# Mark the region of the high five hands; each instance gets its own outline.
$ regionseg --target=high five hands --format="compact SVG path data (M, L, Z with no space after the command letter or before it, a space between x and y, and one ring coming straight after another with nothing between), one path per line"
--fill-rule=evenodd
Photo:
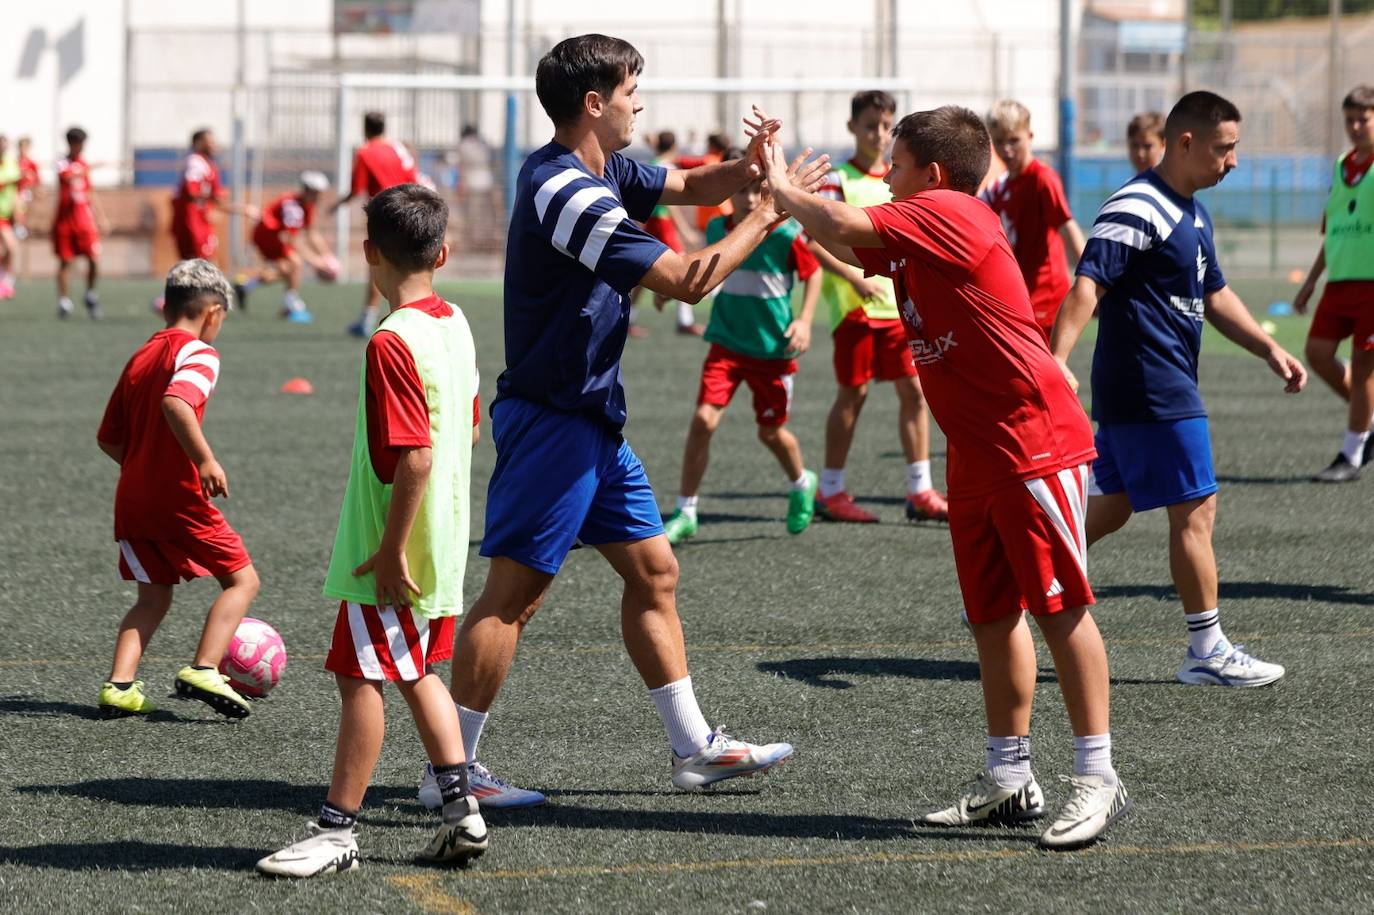
M751 175L763 177L766 196L762 205L771 207L778 221L786 219L788 215L774 192L784 187L805 193L813 193L820 188L830 168L828 155L823 155L813 161L807 161L814 150L809 146L789 163L785 158L778 132L782 121L768 115L756 105L752 107L752 115L744 117L745 131L750 140L745 156Z

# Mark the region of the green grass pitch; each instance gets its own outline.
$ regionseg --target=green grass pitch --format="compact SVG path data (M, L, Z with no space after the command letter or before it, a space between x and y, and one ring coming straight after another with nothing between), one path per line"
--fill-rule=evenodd
M982 709L973 644L958 622L959 599L946 530L900 523L903 472L890 390L871 395L850 463L851 489L884 519L878 527L815 526L797 538L785 534L786 487L771 457L755 442L748 400L737 400L718 433L701 501L702 533L681 551L680 601L698 693L709 719L750 740L791 740L797 755L783 770L701 796L671 790L667 746L650 702L620 646L614 574L592 551L574 553L529 631L482 742L482 758L501 775L551 794L545 808L491 815L492 850L467 872L420 871L409 863L435 822L413 799L423 753L400 697L388 693L388 741L363 813L361 872L298 884L254 876L254 859L293 838L321 804L331 764L338 700L322 664L335 610L319 593L349 457L361 347L342 333L361 296L357 286L306 288L317 323L290 327L274 317L277 293L264 291L223 329L223 379L207 414L207 433L229 475L232 497L222 506L255 557L264 585L252 612L280 628L292 657L281 688L239 725L170 699L153 720L99 721L93 703L108 666L114 628L134 590L117 579L110 513L116 470L93 443L105 399L125 359L158 324L147 308L153 284L106 284L104 323L55 320L50 285L33 282L0 308L0 879L0 909L18 911L299 911L474 912L553 911L999 911L1368 910L1374 907L1374 828L1371 824L1374 619L1369 483L1324 488L1305 481L1337 451L1345 409L1320 385L1289 398L1260 362L1209 336L1201 373L1222 485L1217 543L1227 632L1290 672L1275 688L1232 692L1173 683L1186 637L1167 575L1164 517L1152 512L1093 549L1091 572L1112 663L1116 762L1138 804L1098 848L1062 856L1036 851L1034 829L955 831L912 827L913 812L950 797L982 763ZM626 433L646 463L663 507L671 506L704 348L648 309L649 339L631 341L623 363L632 417ZM214 584L184 585L140 672L159 699L193 648ZM1045 653L1034 737L1037 773L1053 807L1064 802L1071 738ZM792 426L816 468L832 389L828 335L818 326L814 350L801 361ZM491 283L443 286L466 310L476 334L487 401L502 363L499 288ZM474 514L479 519L494 453L485 434L474 462ZM1260 307L1292 288L1249 283L1240 290ZM1299 353L1305 322L1283 319L1280 337ZM277 393L293 375L313 382L313 397ZM473 552L467 592L475 596L487 567ZM1074 366L1086 380L1091 345L1084 342ZM943 475L943 440L936 436L937 475Z

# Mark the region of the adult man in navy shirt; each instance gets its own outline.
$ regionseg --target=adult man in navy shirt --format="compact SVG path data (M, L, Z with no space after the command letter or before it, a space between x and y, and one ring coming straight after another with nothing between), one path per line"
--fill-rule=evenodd
M609 36L583 35L558 43L537 65L536 94L555 126L554 140L531 155L520 171L508 240L504 294L506 361L491 410L497 461L489 487L482 555L492 559L483 593L467 615L457 640L452 690L462 720L474 792L486 807L539 804L543 795L510 787L474 763L481 727L509 669L520 633L543 599L569 550L578 543L598 549L625 582L620 616L626 648L655 702L673 748L673 784L690 789L769 768L792 755L790 744L751 745L709 728L694 697L675 600L678 569L643 467L620 433L627 415L619 362L628 332L629 292L638 285L693 304L724 280L768 234L780 217L769 199L722 240L693 255L677 254L639 227L655 205L716 205L759 175L754 149L779 123L762 117L748 123L754 136L749 157L684 171L638 164L617 153L632 141L639 102L637 81L644 62L632 45ZM808 186L820 184L824 162L797 177ZM421 800L435 800L430 773L421 785Z
M1217 263L1210 216L1193 194L1218 183L1235 165L1241 115L1232 103L1208 91L1187 93L1167 116L1165 159L1121 187L1100 210L1078 268L1076 282L1062 308L1051 338L1051 349L1072 383L1076 383L1065 361L1096 307L1100 318L1092 371L1093 417L1099 425L1086 527L1089 544L1124 525L1133 512L1166 507L1170 530L1170 568L1189 630L1190 647L1177 676L1183 683L1239 687L1268 685L1284 675L1284 667L1255 659L1227 640L1219 624L1217 571L1212 542L1217 490L1205 411L1197 386L1197 366L1204 318L1228 338L1264 360L1294 394L1307 382L1304 367L1262 330L1226 282Z

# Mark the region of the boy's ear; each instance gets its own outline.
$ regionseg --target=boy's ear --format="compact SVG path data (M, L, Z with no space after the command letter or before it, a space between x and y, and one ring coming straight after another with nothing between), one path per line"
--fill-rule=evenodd
M380 261L380 252L370 240L365 238L363 241L363 247L366 263L370 266L377 266Z
M450 246L446 241L441 247L440 251L436 259L432 269L436 270L444 266L448 258L450 251Z

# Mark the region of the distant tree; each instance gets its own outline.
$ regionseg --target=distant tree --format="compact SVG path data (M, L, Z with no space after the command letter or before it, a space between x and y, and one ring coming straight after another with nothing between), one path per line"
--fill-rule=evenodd
M1329 0L1232 0L1232 16L1237 21L1249 21L1274 19L1288 16L1303 17L1328 16L1330 7ZM1194 0L1194 15L1199 19L1215 21L1219 20L1221 11L1221 0ZM1343 0L1342 7L1344 13L1362 13L1374 10L1374 0Z

